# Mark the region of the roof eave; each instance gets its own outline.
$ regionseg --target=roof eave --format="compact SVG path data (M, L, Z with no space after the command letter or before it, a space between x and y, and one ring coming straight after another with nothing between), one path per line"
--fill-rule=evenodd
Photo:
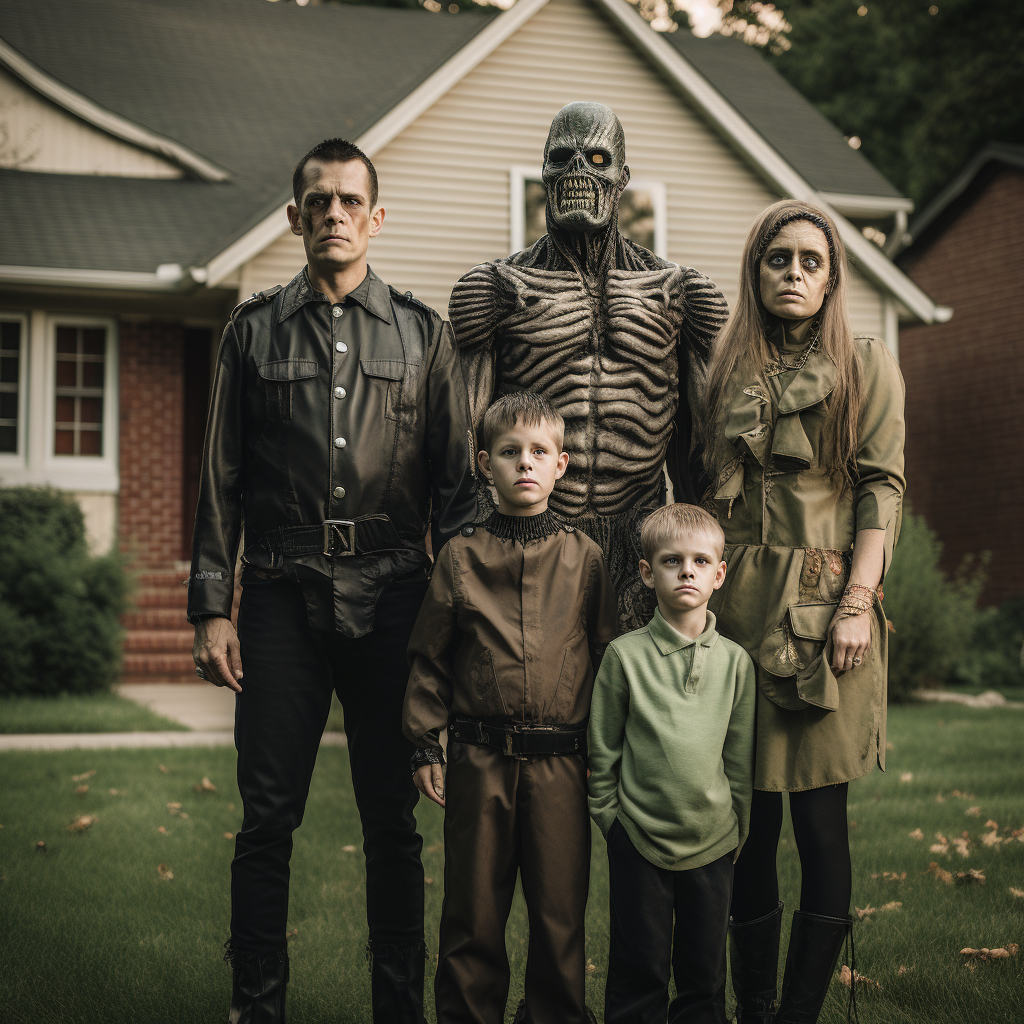
M108 134L163 158L201 180L213 182L226 181L231 177L230 173L177 141L151 131L103 107L49 75L0 38L0 65L38 93L68 112Z
M159 292L181 292L195 287L202 278L201 270L184 271L179 264L166 264L158 268L156 272L141 272L6 265L0 265L0 285L6 284L23 286L68 287L124 291Z

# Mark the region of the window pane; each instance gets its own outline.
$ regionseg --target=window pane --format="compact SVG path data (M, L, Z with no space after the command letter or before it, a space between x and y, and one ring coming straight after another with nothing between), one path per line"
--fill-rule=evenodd
M6 350L12 350L16 353L19 349L21 323L16 321L4 321L0 323L0 347Z
M17 430L15 426L0 426L0 452L9 453L13 453L17 451Z
M73 424L75 420L75 399L71 397L58 397L56 401L56 422L64 424Z
M75 353L77 350L77 329L73 327L62 326L57 328L56 333L56 342L57 352L62 353Z
M56 382L58 387L69 387L74 388L77 383L76 375L77 363L72 361L62 360L58 360L56 366Z
M99 398L82 398L80 401L80 423L102 423L103 400Z
M14 392L4 392L0 393L0 419L17 419L18 413L18 395L15 390Z
M104 367L102 362L84 362L82 366L83 374L83 386L93 388L98 387L102 387L104 382Z
M80 449L79 454L96 456L102 454L101 447L101 430L81 430L79 435L80 445Z
M4 357L0 359L0 382L7 383L17 384L19 377L18 369L19 359L16 357Z
M55 433L55 454L62 455L74 455L74 432L70 430L57 430Z
M106 331L102 328L83 329L83 353L91 355L105 355L105 349Z

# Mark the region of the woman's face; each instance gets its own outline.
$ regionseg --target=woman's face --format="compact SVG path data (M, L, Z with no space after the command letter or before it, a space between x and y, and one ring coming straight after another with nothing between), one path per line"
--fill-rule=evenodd
M784 320L803 320L817 314L823 302L830 271L827 240L822 230L806 220L796 220L785 225L771 242L760 263L760 293L763 304L769 312Z

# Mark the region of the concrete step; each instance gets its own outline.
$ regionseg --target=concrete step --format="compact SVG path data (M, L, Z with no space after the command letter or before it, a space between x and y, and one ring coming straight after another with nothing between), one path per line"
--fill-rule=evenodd
M125 652L140 653L191 653L194 636L192 629L168 629L139 629L129 630L125 639L124 648Z

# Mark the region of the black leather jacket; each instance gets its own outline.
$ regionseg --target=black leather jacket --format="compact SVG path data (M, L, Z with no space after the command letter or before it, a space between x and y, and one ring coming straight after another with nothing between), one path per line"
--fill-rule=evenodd
M432 519L434 549L476 515L473 475L474 450L465 385L449 325L432 309L387 287L373 272L339 305L313 289L304 268L289 284L255 296L235 310L223 334L213 390L194 533L188 600L189 622L208 615L230 616L236 555L243 519L245 526L243 562L263 570L285 574L301 583L313 627L359 637L372 629L375 602L392 580L428 569L424 537Z

